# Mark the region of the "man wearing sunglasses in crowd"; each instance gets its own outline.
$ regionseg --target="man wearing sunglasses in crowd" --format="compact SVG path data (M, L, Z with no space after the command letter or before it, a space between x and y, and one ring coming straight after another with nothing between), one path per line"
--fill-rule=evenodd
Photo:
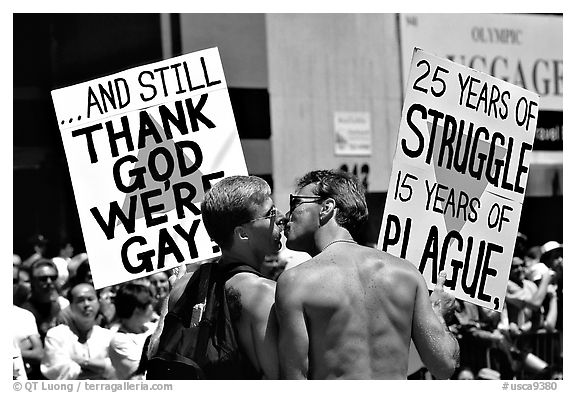
M241 265L242 271L228 277L225 283L227 301L240 349L240 362L223 366L219 372L214 372L207 378L222 379L278 379L277 331L276 320L273 308L276 283L262 275L260 271L266 255L274 254L280 251L282 231L280 224L284 217L276 208L271 198L271 189L264 180L255 176L232 176L220 180L207 192L201 205L203 222L210 237L220 247L222 255L218 262L222 271ZM191 273L189 273L174 283L170 296L168 309L172 309L182 294ZM150 345L154 349L156 333Z
M57 325L57 318L61 310L67 307L70 303L64 297L60 296L57 282L58 278L58 271L56 266L51 260L42 258L33 263L30 270L31 274L30 278L31 288L30 298L21 307L28 310L35 316L38 329L41 339L43 342L48 330Z
M33 262L30 268L30 281L31 289L29 298L20 307L31 312L34 317L39 337L39 342L35 342L34 347L44 352L44 342L47 331L57 325L57 319L61 310L68 306L69 302L58 293L59 289L57 285L58 273L56 265L49 259L41 258ZM27 359L27 372L29 379L43 379L40 369L40 359Z
M424 278L412 264L384 252L357 244L357 236L368 215L364 191L357 178L345 172L320 170L308 173L298 181L295 195L290 195L290 210L286 217L284 232L288 249L310 253L312 259L282 273L278 279L275 304L279 329L279 355L280 377L288 379L407 379L409 344L413 340L425 365L435 377L444 379L451 376L458 362L459 345L446 326L443 317L453 307L454 297L443 291L445 273L441 272L435 289L430 297Z

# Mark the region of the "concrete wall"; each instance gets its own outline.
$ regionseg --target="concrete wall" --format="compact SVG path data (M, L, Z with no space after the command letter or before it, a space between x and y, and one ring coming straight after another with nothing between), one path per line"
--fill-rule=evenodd
M220 52L228 86L240 88L266 88L268 84L268 77L266 51L265 14L180 14L180 24L182 36L182 49L183 53L194 51L217 46Z
M266 90L268 86L268 75L266 47L265 14L180 14L180 22L182 53L218 46L227 82L229 88L252 89L266 95ZM249 123L247 127L243 127L240 131L241 141L249 173L263 176L267 179L272 179L271 145L269 135L269 123L266 138L252 134L263 134L262 130L255 130L253 124ZM250 97L245 96L240 98L244 103L243 107L251 105L254 112L254 118L265 115L268 120L268 113L260 113L264 109L268 112L268 107L260 107L250 103ZM236 118L238 127L242 126ZM244 118L248 117L243 113Z
M397 22L395 14L267 14L266 20L269 87L271 106L273 171L277 206L282 209L288 209L288 195L293 189L295 179L311 169L339 168L343 163L349 166L368 164L370 169L368 176L369 191L387 191L402 105ZM371 157L348 157L336 156L334 152L334 115L335 111L370 112L373 150Z

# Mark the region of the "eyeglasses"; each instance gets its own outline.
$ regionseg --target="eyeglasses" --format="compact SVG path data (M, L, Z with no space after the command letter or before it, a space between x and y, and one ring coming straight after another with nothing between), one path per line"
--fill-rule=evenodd
M269 211L265 216L260 217L247 221L246 224L254 222L260 220L272 218L274 219L279 215L281 214L279 210L274 206L272 206L272 207Z
M52 282L55 282L57 280L58 276L56 275L48 275L44 276L35 276L34 278L40 282L47 282L49 278Z
M315 203L320 201L324 199L323 197L319 196L312 196L296 195L290 194L290 199L289 206L290 204L290 209L285 218L289 221L294 210L300 205L306 203Z

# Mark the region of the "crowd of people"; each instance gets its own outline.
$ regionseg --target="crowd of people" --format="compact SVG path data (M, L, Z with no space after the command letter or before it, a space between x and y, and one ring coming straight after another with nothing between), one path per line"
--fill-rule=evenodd
M13 309L16 320L13 326L14 366L14 379L142 379L145 371L139 369L146 338L154 332L159 317L158 313L160 305L169 292L169 278L171 271L157 273L145 278L96 290L93 284L89 260L86 253L73 254L73 246L67 242L61 247L59 255L51 258L46 253L47 240L41 234L34 238L34 253L24 261L14 254L13 273Z
M356 242L357 231L368 213L361 186L355 177L338 171L313 171L301 178L290 200L290 210L285 216L274 207L269 186L258 177L233 177L221 180L206 195L202 205L202 217L208 233L223 251L219 265L244 268L228 276L225 284L241 351L242 370L251 378L366 379L426 378L457 379L562 379L562 246L555 241L527 249L528 239L519 233L510 274L504 311L500 314L456 299L442 290L446 275L441 273L431 294L418 270L411 264ZM58 256L46 255L47 239L40 235L33 238L31 253L25 260L13 255L14 379L146 379L147 364L162 330L162 318L181 295L189 277L169 270L122 284L94 290L87 253L74 254L74 247L66 241L59 245ZM407 376L409 346L412 339L424 364L419 371ZM540 334L555 338L556 350L552 355L539 353L533 344ZM281 235L285 234L287 248L282 248Z
M457 308L449 327L459 340L461 351L461 366L454 375L453 379L468 379L470 375L480 379L562 379L562 312L563 290L563 246L555 241L550 241L540 246L527 247L528 238L519 232L510 271L503 313L498 313L457 299Z

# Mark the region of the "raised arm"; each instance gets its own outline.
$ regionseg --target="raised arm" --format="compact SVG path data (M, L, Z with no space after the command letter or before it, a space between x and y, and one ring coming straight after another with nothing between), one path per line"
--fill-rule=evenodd
M550 299L549 302L549 308L547 313L545 319L543 326L547 331L554 331L556 327L557 320L558 314L558 310L557 297L556 288L555 288L549 292Z
M147 352L147 358L150 359L155 355L163 329L165 317L169 310L173 308L183 292L196 267L195 265L191 273L186 273L187 266L185 264L181 264L178 268L174 268L169 280L171 289L169 295L164 298L160 310L159 320L155 330L151 336Z
M294 276L290 270L287 270L279 277L276 292L276 315L278 320L279 332L278 349L280 372L280 379L307 379L309 364L308 354L309 346L309 340L304 315L304 308L299 293L294 285L295 281Z
M530 298L526 300L526 306L534 310L539 310L543 303L548 291L548 286L552 279L552 270L548 270L543 273L542 278L538 286L538 289L534 295Z
M522 308L526 307L532 310L539 310L547 294L547 288L551 281L551 272L546 270L543 274L539 285L535 293L530 296L517 284L509 280L507 287L506 300L509 303L518 308Z
M443 286L446 279L446 273L440 272L437 283L432 295L429 297L425 281L421 274L415 274L418 281L412 327L412 337L418 351L425 365L434 376L440 379L447 379L451 377L459 363L459 345L456 339L449 330L444 320L444 315L448 310L454 298L445 292Z

